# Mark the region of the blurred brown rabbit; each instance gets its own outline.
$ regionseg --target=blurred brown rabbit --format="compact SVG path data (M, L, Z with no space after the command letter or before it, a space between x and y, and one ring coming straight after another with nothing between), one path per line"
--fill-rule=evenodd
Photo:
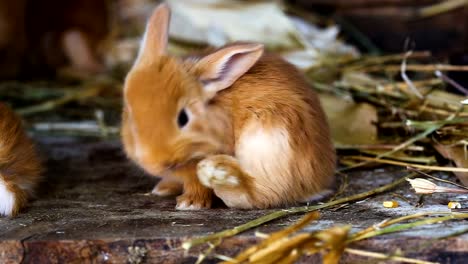
M13 113L13 111L3 104L0 103L0 216L14 216L26 205L27 201L31 196L40 179L41 171L41 165L33 144L24 131L22 127L20 118Z
M334 183L335 156L326 119L318 98L299 71L278 56L264 52L263 45L254 43L234 43L202 55L195 55L184 58L175 58L166 53L170 12L167 5L162 4L154 12L149 21L138 57L125 82L122 138L127 155L149 173L163 178L152 192L158 195L171 195L183 193L177 199L177 210L210 208L213 193L224 201L227 206L238 208L264 208L288 205L306 201L330 187Z
M0 78L9 78L16 77L20 72L26 75L39 75L52 72L62 67L69 66L79 70L91 73L102 71L104 67L98 56L98 47L106 38L109 32L109 8L106 0L17 0L13 1L4 0L0 2Z
M1 0L0 3L0 78L16 76L20 70L20 69L26 46L25 15L25 5L26 1L22 0L8 1L10 0Z

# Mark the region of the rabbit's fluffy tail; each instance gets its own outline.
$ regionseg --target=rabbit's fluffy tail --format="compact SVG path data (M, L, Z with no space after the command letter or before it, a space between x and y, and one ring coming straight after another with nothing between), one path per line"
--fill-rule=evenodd
M13 216L17 214L21 208L25 206L28 198L32 195L34 189L40 180L41 168L40 162L34 149L34 145L23 130L20 118L14 114L14 112L4 105L0 103L0 215Z
M12 216L16 214L19 210L25 203L25 198L24 200L25 193L21 191L15 192L15 189L12 189L10 183L5 181L4 177L0 174L0 215Z
M14 209L15 205L15 197L14 193L9 190L6 185L6 184L0 176L0 214L3 215L11 215Z

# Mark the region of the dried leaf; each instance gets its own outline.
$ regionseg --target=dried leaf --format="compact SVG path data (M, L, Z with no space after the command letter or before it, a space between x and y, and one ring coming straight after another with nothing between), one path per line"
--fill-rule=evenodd
M299 259L300 256L301 258L301 254L298 249L295 249L291 251L289 255L288 255L282 259L278 260L277 264L290 264L295 263L297 259Z
M169 0L168 2L172 10L172 16L170 28L170 34L171 38L193 43L206 44L214 46L220 46L235 41L250 41L261 42L272 48L279 48L283 49L300 48L301 46L297 39L298 32L292 23L275 2L244 2L229 0Z
M284 58L297 67L304 70L323 64L326 59L335 57L344 58L356 58L360 55L355 47L344 43L338 39L339 30L338 26L330 26L322 29L298 17L288 17L282 10L277 2L259 1L207 0L198 1L192 0L168 0L173 12L170 28L170 35L172 39L181 40L186 43L221 46L234 41L251 41L264 43L268 49L281 50Z
M438 107L441 108L448 108L454 110L455 110L459 109L462 104L463 101L467 99L465 97L444 91L440 90L435 90L426 96L426 98L427 102L432 106ZM465 108L464 112L468 112L468 108Z
M437 185L430 181L425 179L419 178L415 178L417 179L407 179L407 180L411 185L415 192L421 194L431 194L435 192L437 187Z
M247 260L247 259L254 260L265 257L265 253L273 252L274 251L277 253L279 246L282 251L281 255L275 255L275 261L283 257L284 257L285 243L289 243L289 235L303 228L313 221L318 219L320 215L319 213L315 211L308 214L295 224L284 229L274 233L268 236L267 238L257 245L250 247L239 254L235 259L236 263L241 263ZM303 242L303 238L299 238L299 242ZM222 262L225 263L230 263L228 262ZM273 258L273 256L270 257Z
M329 250L323 257L323 264L333 264L338 263L343 253L347 243L348 236L349 230L352 228L349 226L344 226L342 227L333 227L324 231L320 232L316 235L319 239L325 242Z
M451 160L455 163L457 167L464 168L468 168L468 151L465 146L457 146L449 145L435 144L434 146L437 151L444 157ZM468 172L453 172L465 186L468 186Z
M305 70L321 65L334 58L350 59L359 57L359 53L355 47L345 44L338 39L339 29L337 26L332 26L322 29L297 17L291 17L290 19L294 24L298 32L298 38L305 47L305 49L301 50L287 51L282 54L285 59L300 69Z
M332 133L332 137L335 144L350 145L369 145L377 143L377 127L373 124L377 122L377 111L375 107L366 103L361 103L357 104L352 101L325 94L321 94L320 97L322 104L328 118Z
M443 193L468 193L468 190L457 187L448 187L436 185L436 184L428 180L420 178L415 178L417 179L407 179L407 180L411 185L415 192L421 194Z
M271 242L267 247L256 252L252 254L249 258L249 262L258 262L262 261L262 263L275 263L284 256L289 254L289 252L302 245L303 243L312 238L312 234L308 233L303 233L297 235L293 237L284 237L275 241Z
M326 53L331 54L346 56L350 56L355 58L359 56L358 50L353 46L346 44L339 40L339 35L340 31L338 26L336 25L329 26L324 28L320 28L315 25L308 22L300 18L296 17L291 17L290 19L294 24L299 34L300 39L305 46L310 49L318 50L322 54Z

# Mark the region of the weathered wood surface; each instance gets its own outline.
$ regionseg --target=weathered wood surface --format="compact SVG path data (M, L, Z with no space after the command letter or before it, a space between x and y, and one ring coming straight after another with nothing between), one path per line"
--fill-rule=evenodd
M174 210L175 198L163 198L147 195L157 180L146 176L126 160L118 142L82 140L67 138L39 138L42 153L49 158L45 161L49 169L37 197L24 212L14 219L0 218L0 263L194 263L200 247L184 254L180 246L186 238L203 235L233 227L263 215L274 210L233 210L221 207L209 210L192 212ZM402 250L407 256L445 263L468 263L468 235L442 240L433 239L468 227L468 222L459 221L424 227L411 231L361 242L352 247L383 252L392 253ZM309 230L321 229L335 225L351 224L354 230L364 228L388 218L423 211L447 211L448 197L442 195L425 199L425 205L421 208L413 207L420 199L410 191L406 184L392 192L333 210L323 210L320 221L309 226ZM398 169L386 168L349 174L349 185L345 195L361 192L388 183L405 173ZM256 240L253 231L225 241L220 247L218 253L231 256ZM259 228L260 232L272 232L298 220L302 215L293 215ZM402 207L395 209L386 209L381 206L382 200L397 199ZM346 255L342 263L362 263L363 260ZM312 263L318 258L302 259L302 263ZM402 195L408 202L404 201L394 195ZM218 262L212 259L208 263Z

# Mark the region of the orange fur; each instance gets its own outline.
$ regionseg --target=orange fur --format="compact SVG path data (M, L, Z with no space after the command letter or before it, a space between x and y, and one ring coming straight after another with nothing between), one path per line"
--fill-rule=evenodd
M178 197L178 209L196 209L210 207L212 191L230 207L245 208L265 208L293 204L307 199L330 187L334 183L335 153L331 142L329 128L317 97L299 71L278 56L264 52L261 44L235 43L204 54L189 56L185 58L172 58L165 53L169 15L168 6L162 5L156 9L148 25L140 55L125 81L122 138L127 155L150 174L165 177L177 177L184 182L184 194ZM186 126L178 128L177 119L183 109L188 113L189 121Z
M3 197L12 195L13 201L11 205L2 203L8 203L5 201L0 201L0 206L7 206L12 208L0 213L5 215L14 216L26 205L27 200L32 194L40 179L40 174L42 169L33 144L22 129L21 120L7 107L0 103L0 184L6 185L5 193L0 194Z

